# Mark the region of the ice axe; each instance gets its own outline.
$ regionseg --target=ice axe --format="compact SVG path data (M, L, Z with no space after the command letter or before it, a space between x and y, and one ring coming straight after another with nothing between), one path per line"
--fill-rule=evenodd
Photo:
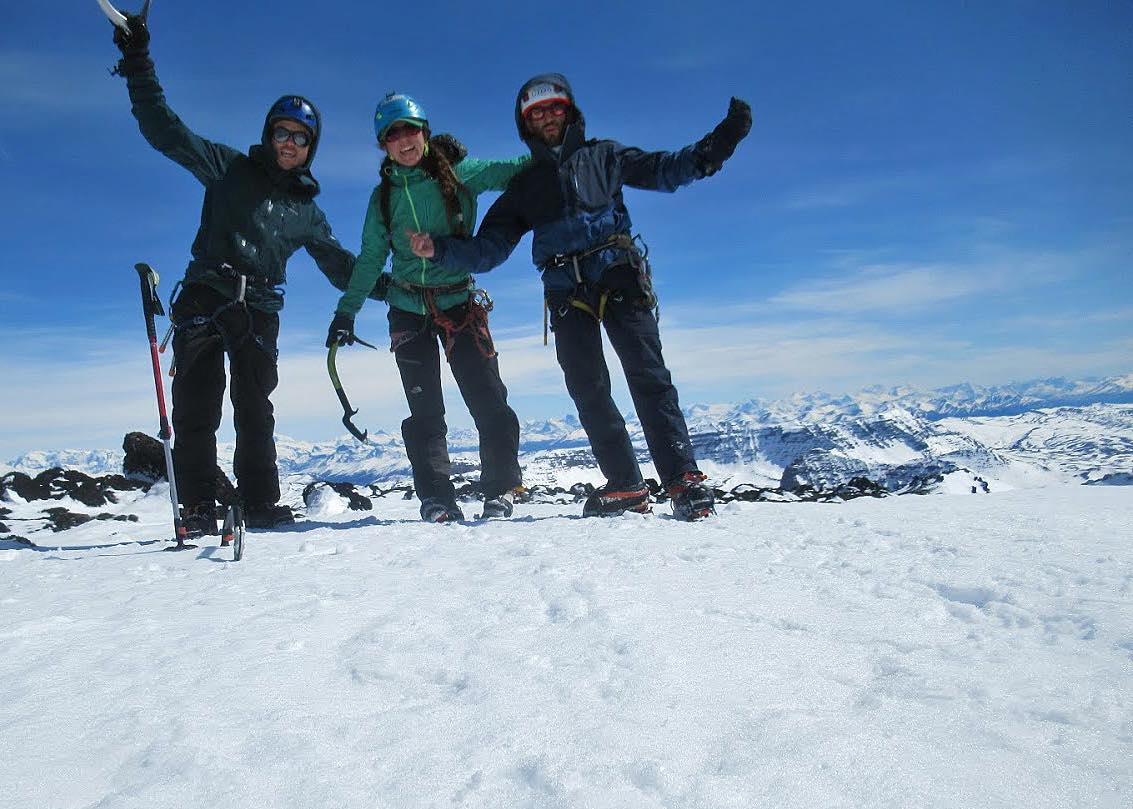
M327 358L327 369L335 391L344 411L342 419L343 424L356 439L363 443L367 443L368 430L360 430L352 423L352 419L359 411L352 407L343 388L336 369L336 356L339 345L336 341L329 348ZM355 336L354 341L375 350L377 347Z
M137 15L128 15L124 14L116 8L107 0L98 0L99 6L109 21L124 32L127 36L131 33L128 22L128 16L135 16L139 18L144 22L147 18L151 0L145 0L141 9Z

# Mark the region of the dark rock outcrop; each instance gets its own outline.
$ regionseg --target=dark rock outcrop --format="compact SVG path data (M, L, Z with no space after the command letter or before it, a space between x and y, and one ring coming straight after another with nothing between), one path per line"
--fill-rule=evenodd
M123 471L127 476L153 482L166 479L166 466L163 443L147 434L132 431L124 436L123 445L124 454ZM218 465L215 470L215 500L225 506L237 502L236 488Z
M91 507L96 507L118 502L115 492L149 489L147 483L128 479L120 475L108 475L95 478L81 472L53 467L32 477L20 472L12 472L0 478L0 497L9 489L25 501L53 499L58 500L68 497Z

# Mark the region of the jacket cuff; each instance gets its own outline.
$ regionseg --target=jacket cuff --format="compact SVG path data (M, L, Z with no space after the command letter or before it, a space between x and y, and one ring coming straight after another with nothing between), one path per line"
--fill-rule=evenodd
M147 50L125 56L118 62L113 72L117 75L128 77L139 75L148 72L154 72L154 63Z

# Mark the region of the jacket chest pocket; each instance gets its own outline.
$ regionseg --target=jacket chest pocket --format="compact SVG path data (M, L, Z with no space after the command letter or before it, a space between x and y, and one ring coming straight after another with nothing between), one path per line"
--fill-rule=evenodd
M613 200L620 186L620 182L607 167L594 160L591 155L586 155L581 159L570 160L562 169L562 183L565 193L575 200L577 207L589 211L597 211L607 209Z

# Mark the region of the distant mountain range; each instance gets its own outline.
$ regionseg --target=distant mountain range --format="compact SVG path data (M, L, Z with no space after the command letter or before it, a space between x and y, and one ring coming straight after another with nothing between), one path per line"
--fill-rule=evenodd
M801 394L778 401L720 405L693 405L685 410L698 458L715 481L793 489L805 485L828 489L856 477L866 477L893 491L989 491L1070 482L1127 484L1133 480L1133 374L1097 380L1046 379L989 388L964 384L929 391L874 387L853 395ZM345 436L335 441L311 443L279 437L277 441L281 472L312 479L387 482L409 479L410 472L400 437L377 431L365 446ZM598 480L584 432L574 416L523 424L521 458L528 482L568 485L581 479ZM81 451L31 452L9 461L8 468L33 473L56 465L101 475L121 471L122 451ZM477 435L463 429L450 435L455 471L477 475ZM649 461L639 423L631 414L626 420L644 465ZM222 458L231 456L231 447L221 447Z

